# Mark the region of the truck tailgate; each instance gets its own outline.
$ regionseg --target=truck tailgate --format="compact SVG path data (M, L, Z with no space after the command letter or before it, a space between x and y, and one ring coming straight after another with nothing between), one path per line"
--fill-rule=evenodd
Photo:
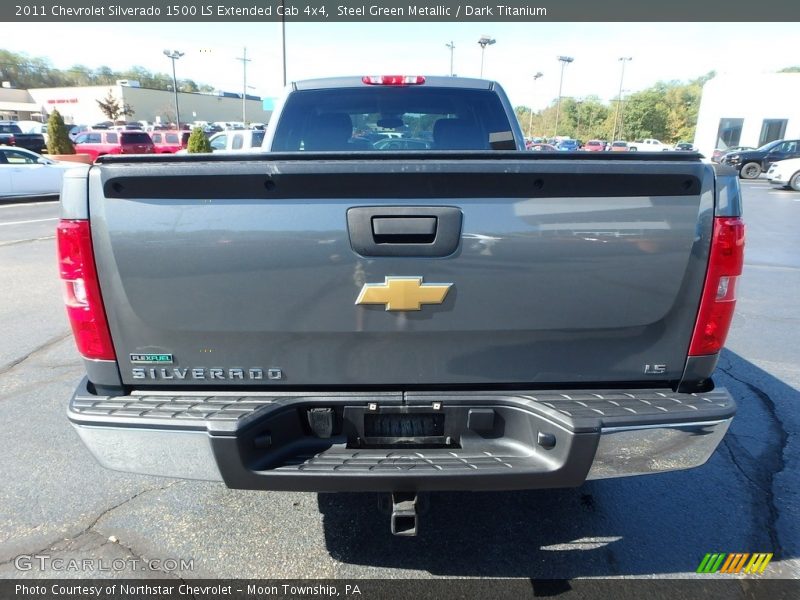
M100 282L123 383L138 386L286 386L423 388L435 386L572 385L622 382L655 386L681 379L706 271L714 203L712 168L695 159L644 157L633 160L534 159L497 151L466 156L391 157L270 155L237 160L113 160L90 171L90 223ZM423 299L418 311L401 304L357 304L366 284L375 284L377 302L390 297L393 278L411 286L411 303ZM445 235L456 236L453 249L425 252ZM446 288L439 300L419 292L430 283Z

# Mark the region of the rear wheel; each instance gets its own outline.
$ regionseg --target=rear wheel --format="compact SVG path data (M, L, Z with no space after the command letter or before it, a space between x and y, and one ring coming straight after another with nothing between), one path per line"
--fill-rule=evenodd
M789 185L792 189L796 191L800 191L800 170L790 177Z
M755 179L761 174L762 170L761 165L755 162L750 162L743 165L740 171L740 177L744 179Z

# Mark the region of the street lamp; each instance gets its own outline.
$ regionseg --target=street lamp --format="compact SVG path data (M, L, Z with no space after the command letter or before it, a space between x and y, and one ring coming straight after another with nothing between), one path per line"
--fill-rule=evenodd
M615 114L614 127L612 134L612 142L616 139L617 133L617 124L620 113L621 98L623 83L625 68L626 63L632 60L632 57L621 57L618 59L622 64L620 81L618 97L618 101Z
M618 133L620 137L623 137L624 129L624 117L625 103L620 96L619 124L619 128ZM630 88L621 90L621 94L628 94L631 92Z
M180 124L179 104L178 97L178 90L175 66L175 61L183 56L185 54L177 50L170 50L166 49L162 51L164 55L171 59L172 63L173 79L173 85L176 115L176 126L179 131L181 129Z
M448 49L449 47L450 51L450 76L453 77L453 62L454 52L455 46L453 41L449 41L451 42L445 44Z
M484 57L485 49L487 45L492 45L496 43L496 40L492 38L487 35L482 35L478 41L478 43L481 47L481 58L480 77L483 78Z
M284 0L281 0L281 31L282 53L283 86L286 87L287 83L286 51L286 28L285 11Z
M247 50L245 46L243 49L243 57L237 57L236 60L242 61L243 67L243 83L242 106L242 123L246 126L247 121L246 114L247 80L247 63L252 61L247 58Z
M557 58L561 63L561 70L559 88L559 92L557 102L557 110L555 122L554 134L553 138L557 136L558 125L559 121L560 112L560 108L562 93L563 79L565 66L570 63L574 61L574 57L564 56L558 56Z
M532 138L532 123L533 109L533 105L532 103L531 108L529 115L529 120L528 133ZM540 78L544 75L540 72L538 72L533 75L534 83Z

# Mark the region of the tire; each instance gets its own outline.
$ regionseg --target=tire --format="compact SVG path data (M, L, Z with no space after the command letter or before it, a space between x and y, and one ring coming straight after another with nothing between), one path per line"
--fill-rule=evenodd
M745 179L754 179L758 178L762 171L761 164L754 162L751 162L744 164L740 170L740 178Z
M630 152L637 152L638 150L638 148L634 147L629 147L628 150Z
M800 171L793 174L789 181L789 186L792 190L800 192Z

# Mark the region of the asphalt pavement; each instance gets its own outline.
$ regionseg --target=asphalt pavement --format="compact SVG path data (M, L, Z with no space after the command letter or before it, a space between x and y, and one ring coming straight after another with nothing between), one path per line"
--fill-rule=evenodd
M54 230L59 208L54 202L0 206L0 449L0 577L288 577L380 577L481 576L554 578L626 576L647 577L691 577L706 552L772 552L776 554L763 577L800 577L800 464L798 410L800 399L800 312L796 309L800 286L800 193L772 190L764 180L743 183L747 237L747 255L734 325L714 380L735 395L740 409L722 446L705 466L689 471L588 483L580 488L507 493L432 493L430 511L422 517L418 538L391 537L387 516L379 512L375 495L254 492L230 490L218 484L114 473L99 466L81 443L65 417L67 399L83 375L62 306L55 260ZM141 570L141 563L126 562L123 570L77 572L21 568L17 556L38 553L63 558L184 560L186 568Z

